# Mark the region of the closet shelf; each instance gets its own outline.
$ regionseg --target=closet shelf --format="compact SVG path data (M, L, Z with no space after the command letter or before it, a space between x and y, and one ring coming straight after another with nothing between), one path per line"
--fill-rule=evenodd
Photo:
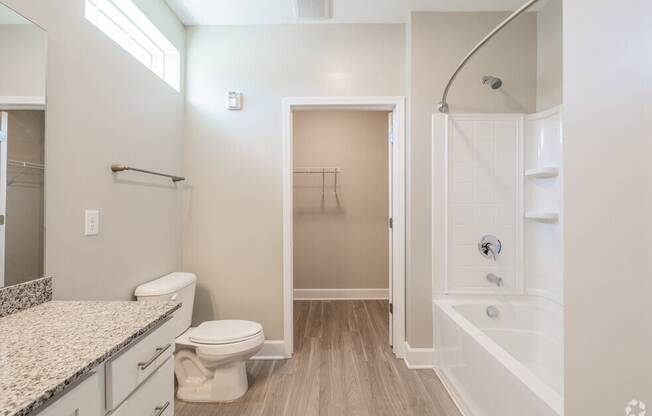
M548 178L557 177L559 173L559 169L556 167L544 167L540 168L529 169L525 171L525 177L536 178Z
M527 213L526 211L525 218L528 219L541 222L554 223L558 222L559 218L559 214L555 212L536 212L532 211Z

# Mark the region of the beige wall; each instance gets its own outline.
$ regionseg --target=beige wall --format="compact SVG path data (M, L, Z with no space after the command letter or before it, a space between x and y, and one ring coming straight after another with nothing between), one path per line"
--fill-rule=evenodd
M430 173L430 119L445 83L457 63L478 40L504 18L505 13L413 13L408 40L403 37L404 25L359 25L200 27L188 29L187 166L193 184L185 196L184 268L198 273L200 281L195 320L238 316L262 321L269 339L282 338L282 253L281 182L281 98L285 96L354 95L405 95L405 79L409 82L412 139L409 156L412 167L408 184L411 209L408 220L407 317L408 342L414 347L432 346L431 298ZM506 29L476 57L457 81L449 99L452 111L533 112L536 107L537 49L536 14L529 13ZM244 110L239 112L224 111L224 93L232 89L244 92ZM480 79L485 73L503 77L505 85L499 92L482 86ZM403 60L408 55L412 71L403 72Z
M625 414L624 408L631 399L647 402L649 415L652 402L652 310L652 174L650 170L652 110L652 56L649 52L652 35L652 3L648 0L633 0L617 3L576 0L564 2L564 198L565 352L565 415L605 416Z
M458 63L473 46L505 17L506 13L412 13L410 37L411 48L410 69L410 85L411 141L408 153L409 161L408 197L410 204L408 215L407 302L407 338L412 347L432 347L432 293L441 293L441 286L432 287L432 269L438 270L443 258L439 256L433 259L431 253L431 194L431 120L446 83ZM536 13L527 13L507 27L481 50L459 75L448 96L451 112L534 112L536 107L537 52ZM481 83L482 75L500 76L504 83L500 90L492 90ZM443 155L437 155L436 162L443 165ZM436 274L435 281L441 284L443 278Z
M388 113L373 111L300 111L293 114L293 155L295 168L316 167L337 167L343 170L337 179L337 194L334 193L334 175L325 175L325 190L322 194L322 174L294 174L294 285L295 289L389 288L388 255L388 200Z
M44 172L40 170L9 166L6 199L5 244L5 285L7 286L43 277L44 243ZM8 159L44 164L44 145L45 119L43 111L9 111L8 128L7 153Z
M562 0L548 0L542 8L537 12L537 26L538 30L537 47L537 111L542 111L561 104L562 100Z
M282 301L282 97L294 96L404 95L404 25L271 25L267 26L243 26L197 27L188 29L186 157L186 173L192 179L184 198L185 208L184 268L199 275L199 283L194 321L234 317L262 322L268 339L282 339L283 314ZM244 93L244 107L242 111L225 110L225 92L238 89Z
M25 97L43 97L45 93L45 86L47 51L47 34L37 26L26 24L14 24L10 25L0 25L0 54L2 62L0 66L0 97L14 97L18 96ZM1 3L0 7L4 7Z
M181 267L181 194L166 181L135 174L111 175L109 165L116 162L173 173L182 172L183 97L84 19L84 0L3 0L11 7L48 30L48 59L46 131L46 256L45 273L54 276L54 296L59 299L131 299L135 285ZM100 236L83 237L84 211L87 207L100 209ZM184 30L181 24L170 19L169 26L161 29L183 51Z

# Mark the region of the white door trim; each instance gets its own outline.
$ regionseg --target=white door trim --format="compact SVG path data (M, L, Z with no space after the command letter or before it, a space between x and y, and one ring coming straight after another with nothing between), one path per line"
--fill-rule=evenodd
M3 287L5 283L5 262L6 242L5 238L6 234L6 202L7 180L7 165L8 157L7 153L8 149L7 143L8 137L8 113L4 111L0 111L0 213L4 218L0 227L0 287Z
M405 97L295 97L282 99L283 133L283 275L284 334L285 358L291 358L293 351L293 171L293 111L320 109L339 109L373 111L391 111L394 115L394 134L393 143L394 157L392 169L393 175L393 260L392 264L393 292L393 351L398 358L404 358L405 339L405 223L406 145L405 122Z

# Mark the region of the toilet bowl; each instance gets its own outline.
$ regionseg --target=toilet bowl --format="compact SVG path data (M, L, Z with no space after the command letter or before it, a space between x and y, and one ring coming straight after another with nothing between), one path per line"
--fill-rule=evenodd
M182 400L192 402L218 402L235 400L243 396L248 388L248 383L245 362L262 348L264 340L262 326L256 322L231 320L204 322L196 328L191 328L176 339L177 351L175 355L175 372L179 385L177 392L177 397Z
M136 290L135 295L139 301L174 300L180 301L182 305L173 318L177 333L175 359L175 374L178 382L177 399L190 402L220 402L236 400L244 395L248 388L246 361L253 356L262 348L264 341L264 334L262 326L256 322L241 320L226 320L206 321L194 328L190 328L196 281L195 274L176 272L139 286Z

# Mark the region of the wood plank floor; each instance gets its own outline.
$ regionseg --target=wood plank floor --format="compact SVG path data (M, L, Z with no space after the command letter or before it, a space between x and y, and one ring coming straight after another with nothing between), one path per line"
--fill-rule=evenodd
M418 416L456 416L460 415L441 383L432 370L408 370L403 361L395 359L388 345L388 303L384 301L294 301L295 354L291 360L266 361L256 360L248 362L250 389L243 398L235 402L220 404L193 404L176 401L175 410L177 416L277 416L379 416L383 415Z

